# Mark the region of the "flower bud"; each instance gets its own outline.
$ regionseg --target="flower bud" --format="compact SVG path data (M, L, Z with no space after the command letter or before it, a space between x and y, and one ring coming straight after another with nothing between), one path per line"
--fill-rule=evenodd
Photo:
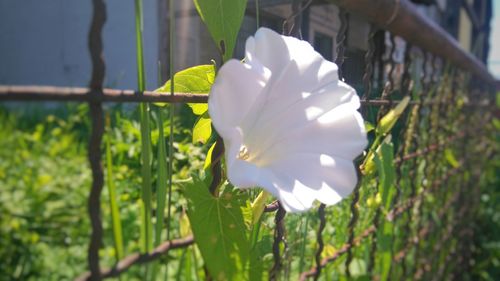
M251 206L252 212L252 225L255 225L259 220L263 213L265 208L265 204L270 195L267 191L261 191L260 193L254 201Z
M372 147L369 152L360 168L361 169L361 173L366 176L371 175L374 171L375 173L375 153L379 154L380 156L380 150L381 144L378 143L378 141L374 141L376 142L372 144ZM382 142L383 143L390 143L392 140L392 135L387 135Z
M374 159L375 155L375 153L379 154L380 152L381 145L376 143L376 147L372 148L376 151L370 150L364 161L360 168L363 175L369 175L375 172L376 168ZM383 143L390 143L392 140L392 134L391 136L390 134L386 136L382 142Z
M409 103L410 99L410 96L405 96L397 106L389 111L380 121L377 126L376 131L377 135L384 135L388 133L393 127Z
M366 200L367 207L372 208L376 208L381 205L382 200L381 195L379 192L374 195L376 196L371 197Z
M374 154L375 153L369 153L365 161L365 164L361 166L361 171L363 175L367 175L371 174L375 171Z

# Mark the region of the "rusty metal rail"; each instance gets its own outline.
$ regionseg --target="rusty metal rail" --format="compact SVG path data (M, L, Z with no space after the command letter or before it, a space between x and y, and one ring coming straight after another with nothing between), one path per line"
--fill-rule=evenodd
M92 128L88 149L88 157L92 173L92 182L88 200L88 212L90 217L92 230L90 242L88 248L88 262L91 275L91 280L101 280L100 272L99 251L102 245L103 228L102 223L100 203L101 194L104 183L104 175L101 158L102 153L101 149L101 145L104 132L104 114L102 104L98 101L89 101L89 116L91 120ZM93 15L88 36L88 44L92 62L92 73L89 85L93 91L91 96L96 97L102 96L102 91L105 74L105 63L103 57L103 48L102 33L104 25L106 21L106 7L103 0L93 0Z
M194 243L194 239L193 236L188 236L188 237L176 239L164 242L154 249L149 253L142 254L138 253L133 254L124 258L117 263L114 267L106 269L102 269L100 272L100 279L108 278L117 277L128 270L131 267L135 265L146 263L156 260L171 250L175 249L188 247ZM92 280L92 276L90 272L86 272L76 278L77 281Z
M175 93L172 95L169 93L160 93L152 91L146 91L142 92L128 89L118 89L104 88L101 90L97 90L89 88L79 87L34 86L0 85L0 102L21 101L60 102L94 102L105 103L109 102L122 103L140 103L144 102L153 103L207 103L208 99L208 94L180 93ZM401 100L378 99L363 99L359 101L363 107L373 106L375 107L390 106L396 106ZM462 105L468 107L495 107L487 102L477 102L467 101ZM409 101L409 106L422 105L429 105L442 103L442 101L436 100L430 100L422 103L415 101Z
M322 268L335 261L342 256L348 253L350 249L357 246L369 236L373 234L377 231L378 227L375 223L368 227L358 236L352 239L352 241L344 244L332 255L324 258L314 267L307 271L303 272L300 276L300 280L305 280L310 277L314 277L318 276ZM436 189L440 187L442 183L452 176L458 173L463 168L462 166L451 170L440 178L431 183L429 189L420 194L408 199L392 209L382 218L387 221L392 221L398 217L402 213L409 208L413 207L416 202L423 200L424 196ZM456 197L453 199L449 200L444 206L440 215L440 217L446 214L442 211L448 209L449 205L456 201ZM429 226L423 228L425 233L420 235L427 235L430 230L432 224L427 225Z
M0 101L61 101L70 102L143 102L166 103L206 103L208 98L207 95L186 93L175 93L172 95L168 93L159 94L159 93L150 91L140 92L132 90L105 89L99 90L90 88L72 87L36 86L4 86L0 85Z
M345 58L349 13L356 13L363 16L372 23L369 38L369 48L366 53L363 80L364 88L361 111L365 117L372 113L376 123L390 107L401 102L394 97L396 81L392 75L397 67L393 57L395 34L410 42L406 48L401 94L413 96L409 108L398 121L403 127L399 134L402 144L396 152L394 162L396 174L395 187L397 194L387 210L376 207L375 214L364 229L359 229L360 221L359 207L363 202L363 192L358 184L353 193L349 207L349 218L346 241L342 241L334 254L326 257L323 252L327 242L323 237L328 213L324 205L320 206L317 213L319 223L315 233L317 247L309 270L301 273L300 280L321 278L323 268L345 256L346 277L350 276L349 265L356 256L354 249L368 239L372 239L367 272L375 280L374 262L377 251L376 237L379 225L385 221L401 222L405 218L400 239L409 242L405 246L392 248L394 262L401 266L404 278L423 278L429 273L428 266L435 261L419 251L419 241L432 235L451 238L454 231L460 231L459 241L467 241L471 231L455 217L469 214L477 198L468 198L465 193L475 180L469 178L456 190L449 190L450 181L465 181L464 171L471 168L467 162L487 147L484 143L471 147L467 144L475 137L480 136L484 128L478 124L490 118L485 109L490 109L491 105L487 91L474 91L464 93L460 86L464 79L462 74L457 71L446 77L441 76L444 71L438 62L440 58L446 60L485 81L489 91L499 84L478 60L460 48L457 42L439 27L419 14L408 0L327 0L338 5L341 24L337 39L337 63L340 69L348 62ZM193 236L167 241L148 253L136 253L126 257L111 268L101 270L98 253L102 245L103 231L100 208L100 196L103 186L103 173L101 161L101 144L104 128L102 103L113 102L207 103L208 95L185 93L163 94L103 88L105 65L103 57L102 32L106 17L105 0L93 0L93 16L88 39L92 62L92 77L88 88L76 88L41 86L0 86L0 101L42 101L85 102L89 104L92 127L88 153L93 179L88 200L88 210L92 227L92 232L88 250L88 272L83 273L77 280L97 280L119 276L134 265L151 262L174 249L188 247L194 243ZM269 271L270 280L278 279L286 261L283 249L287 250L286 213L276 200L266 206L265 212L275 212L274 242L272 246L273 264ZM415 47L422 48L422 76L417 78L423 87L416 93L411 92L410 66L414 63L411 50ZM423 207L429 197L439 197L440 205L433 209L441 219L451 213L450 225L446 229L438 230L427 209ZM393 44L387 59L382 58L382 52L375 44L377 25L391 32L390 40ZM222 175L220 160L223 150L221 139L212 160L212 170L215 176L211 186L217 187ZM445 146L462 151L463 155L456 168L441 164L446 162L443 155ZM384 80L383 71L386 66L389 70L384 89L378 96L373 91L376 71L380 81ZM447 260L463 252L467 254L468 246L458 245L456 249L447 251ZM416 249L415 259L417 263L413 269L405 262L410 249ZM404 190L400 185L404 178L403 169L409 170L409 190ZM426 247L434 250L446 247L447 239L438 239L437 243ZM441 265L437 270L440 276L444 275L447 268ZM409 222L415 223L414 232L410 231ZM416 177L421 163L421 169L422 179ZM466 263L465 254L459 262ZM473 124L474 130L467 129ZM345 75L339 71L341 78Z
M488 71L484 64L472 55L463 50L455 39L435 23L427 19L419 13L414 4L407 0L328 0L331 2L351 12L362 16L371 22L391 32L392 34L400 36L410 43L447 60L455 65L476 75L477 77L493 86L499 83Z

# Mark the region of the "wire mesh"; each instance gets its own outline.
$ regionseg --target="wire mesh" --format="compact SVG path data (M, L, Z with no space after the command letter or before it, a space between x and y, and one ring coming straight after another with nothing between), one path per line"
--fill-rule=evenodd
M472 220L478 201L479 191L476 183L486 160L477 155L492 153L482 139L486 132L482 125L493 116L490 112L478 109L488 108L488 103L477 103L490 98L491 89L472 83L470 74L457 69L450 71L446 61L407 42L402 63L395 61L396 45L396 36L380 30L371 24L368 39L368 48L365 54L361 111L366 119L376 111L376 124L391 107L399 102L398 98L410 95L412 100L408 109L398 121L399 131L394 133L399 141L394 161L396 176L394 189L396 194L390 204L391 208L386 213L378 206L368 226L360 229L361 183L354 189L349 206L350 218L347 227L347 240L330 255L324 255L325 242L324 231L329 219L322 203L317 210L318 226L316 230L316 249L309 270L300 273L300 280L311 278L317 280L322 277L323 269L345 257L343 261L346 276L351 277L351 263L360 253L356 250L363 245L368 245L367 271L371 279L380 280L376 256L380 250L377 243L379 227L384 222L392 222L392 232L397 234L390 249L392 262L388 275L389 280L441 280L446 276L452 279L459 277L468 267L467 260L471 253L467 242L475 232L466 222ZM125 258L110 269L100 269L98 250L102 245L102 225L99 204L103 181L100 145L104 129L102 102L111 101L125 102L130 101L206 102L206 96L175 94L163 96L137 95L102 88L105 66L102 54L102 31L106 18L106 8L103 0L93 0L93 17L89 37L89 50L91 54L93 70L89 89L31 88L0 87L0 100L19 99L19 94L26 94L25 99L81 100L89 102L92 133L89 143L89 160L93 175L93 181L88 200L88 206L92 229L88 253L89 272L81 275L79 280L99 280L120 275L133 265L154 261L171 250L186 247L194 243L192 236L167 241L146 254L135 254ZM269 280L279 280L283 267L283 256L282 249L287 247L287 234L285 228L286 213L277 201L266 206L265 212L276 212L273 247L273 267L269 269ZM345 47L349 24L349 12L343 8L339 8L340 28L336 39L337 47L337 62L340 79L344 78L343 64L348 62ZM210 189L213 194L220 184L222 176L221 157L224 151L223 141L219 137L212 156L211 169L214 176ZM294 24L288 30L302 37L297 17L311 2L303 4L294 0L293 16ZM459 150L463 157L451 165L446 153L451 150ZM390 47L376 43L387 33L389 37ZM412 68L421 68L420 77L411 77ZM383 86L381 91L374 90L375 86ZM403 189L403 182L409 188ZM402 65L402 72L397 74Z

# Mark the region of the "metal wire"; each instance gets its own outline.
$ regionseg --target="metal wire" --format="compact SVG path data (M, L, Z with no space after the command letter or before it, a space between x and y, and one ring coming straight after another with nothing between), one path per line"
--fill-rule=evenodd
M90 272L90 280L101 280L100 272L99 251L102 244L103 227L102 225L100 205L100 198L104 182L104 177L101 159L102 152L101 147L102 138L104 133L104 116L101 103L97 102L89 102L90 111L89 111L92 127L88 150L88 157L92 173L92 184L88 200L88 210L90 218L92 230L88 252L88 261ZM102 33L106 17L106 7L103 0L93 0L93 15L90 29L88 37L88 45L92 63L92 72L90 84L90 88L94 90L94 95L98 96L102 95L102 91L105 72L105 63L103 57L103 50Z
M342 66L344 62L345 56L345 45L347 37L347 32L349 24L348 19L348 13L345 9L341 8L339 8L340 27L338 32L336 41L337 47L336 57L335 62L338 66L339 78L342 79L343 75Z
M402 96L412 95L410 106L398 122L400 128L395 141L397 152L394 162L396 175L395 194L389 210L376 209L375 214L362 229L359 211L361 180L354 190L349 207L350 217L347 227L347 239L332 255L324 257L324 230L328 224L326 206L321 204L317 211L319 223L316 233L317 247L310 270L300 273L300 281L309 278L319 279L325 267L343 257L346 277L351 277L350 265L363 242L368 241L368 273L373 280L380 277L376 271L377 254L377 231L382 222L393 222L393 233L399 232L391 249L392 264L389 273L389 280L429 280L458 279L469 267L471 248L468 244L475 232L469 222L474 219L480 195L479 184L481 169L493 153L485 140L486 129L480 125L491 121L492 92L494 87L474 83L467 71L447 71L445 60L427 52L418 52L417 45L406 44L402 76L397 73L398 65L394 58L397 48L394 34L390 34L391 47L387 61L381 61L385 45L376 45L381 33L375 25L371 25L364 61L362 112L366 117L368 109L378 110L377 122L399 100L395 100L397 89ZM132 266L153 261L173 249L188 247L195 242L192 236L165 242L148 254L133 254L118 262L113 268L101 269L98 252L102 245L103 232L100 208L100 196L103 184L100 146L104 129L102 102L130 102L207 103L207 96L179 93L160 95L151 91L138 95L135 91L103 89L105 66L103 58L102 31L106 18L106 8L103 0L93 0L93 15L89 36L89 49L92 61L92 77L88 88L0 86L0 101L77 101L89 103L92 128L88 151L93 180L88 200L88 207L92 229L88 251L89 272L82 274L77 280L99 280L103 278L118 277ZM278 280L283 274L286 249L285 211L277 201L265 206L265 212L275 212L274 240L272 245L273 265L269 272L269 280ZM342 70L347 46L346 41L349 25L348 10L341 7L339 11L340 27L336 40L337 46L336 62L339 68L339 78L345 78ZM215 196L224 176L220 161L225 149L220 136L212 156L212 172L214 176L210 189ZM304 6L301 1L295 1L292 17L286 20L297 19L301 12L311 4L310 0ZM385 86L379 97L372 94L375 76ZM451 159L454 152L460 153L461 159L454 164ZM420 77L412 77L412 72L421 64ZM292 25L291 29L300 37L300 28ZM400 7L390 18L396 22ZM405 191L403 182L409 184ZM380 69L374 72L376 64Z
M275 218L274 240L272 249L273 253L274 264L270 271L269 275L269 279L274 281L278 279L282 265L280 246L284 239L285 233L284 220L286 212L280 204L276 213ZM285 245L286 248L286 242Z
M319 227L318 226L317 236L318 248L315 255L316 269L316 271L314 275L314 280L318 280L320 276L321 272L321 255L323 251L324 247L324 244L322 234L324 229L326 225L325 207L324 203L323 205L322 203L318 209L318 216L320 220Z

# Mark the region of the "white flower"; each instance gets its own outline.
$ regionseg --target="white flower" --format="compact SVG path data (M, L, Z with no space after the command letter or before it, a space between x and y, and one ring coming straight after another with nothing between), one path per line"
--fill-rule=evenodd
M269 29L261 28L246 41L246 56L244 64L237 60L230 60L221 67L210 93L208 104L213 125L224 141L228 180L239 188L261 187L277 197L287 211L301 211L310 209L315 199L327 205L333 205L351 193L357 182L357 177L353 159L361 153L367 143L363 119L357 110L361 104L354 89L338 79L337 65L326 60L312 48L310 44L292 37L282 36Z

